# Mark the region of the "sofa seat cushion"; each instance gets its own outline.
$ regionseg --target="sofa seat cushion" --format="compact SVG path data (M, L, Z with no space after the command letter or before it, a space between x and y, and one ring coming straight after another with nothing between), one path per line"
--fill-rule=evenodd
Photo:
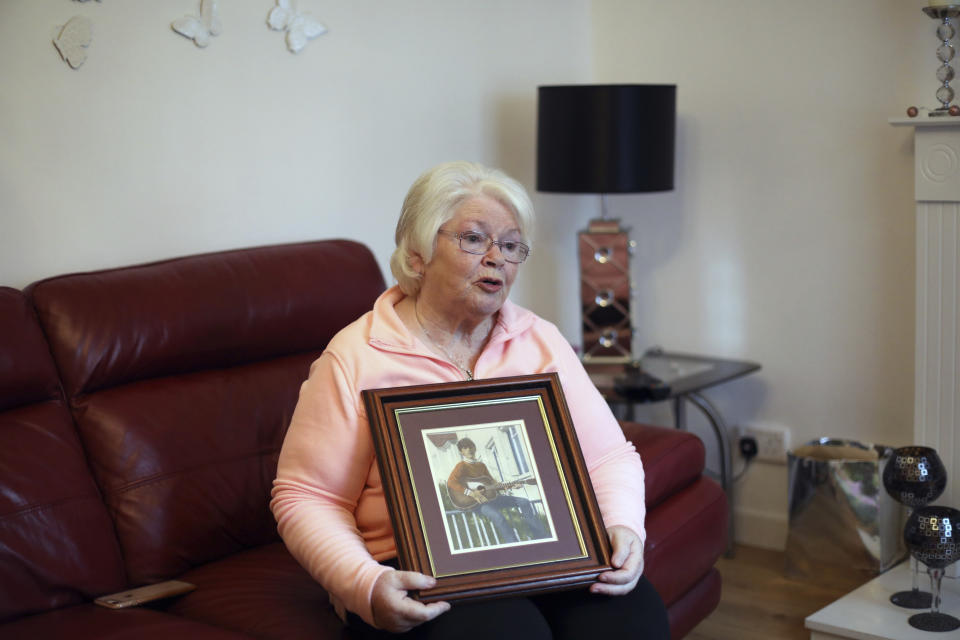
M77 606L54 610L38 615L26 617L0 626L0 636L6 640L31 640L61 638L73 640L100 640L107 638L114 640L183 640L197 638L208 640L238 640L250 637L233 632L146 608L133 608L122 610L110 610L91 603Z
M648 512L646 524L647 538L645 549L645 574L669 607L712 569L717 559L726 549L728 514L726 496L717 483L706 477L700 477L697 481L665 500L652 512Z
M296 561L281 542L242 552L191 570L178 578L197 585L197 590L173 601L166 611L184 617L261 638L322 640L340 638L342 623L329 602L327 594Z

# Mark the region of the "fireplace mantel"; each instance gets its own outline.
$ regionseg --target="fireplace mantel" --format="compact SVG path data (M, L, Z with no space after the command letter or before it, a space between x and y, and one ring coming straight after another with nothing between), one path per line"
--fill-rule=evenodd
M915 169L916 201L921 202L960 202L960 117L943 116L931 118L890 119L890 123L896 126L915 126Z
M916 223L916 327L914 442L936 448L947 469L949 486L937 503L951 505L960 504L960 322L958 316L960 301L960 140L960 117L890 118L892 126L914 126Z

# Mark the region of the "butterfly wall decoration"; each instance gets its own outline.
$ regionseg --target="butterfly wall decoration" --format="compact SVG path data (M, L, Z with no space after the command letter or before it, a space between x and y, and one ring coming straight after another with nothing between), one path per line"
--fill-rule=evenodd
M172 22L171 26L174 31L194 41L197 46L203 48L209 44L211 36L216 36L220 34L222 27L218 13L216 0L200 0L200 16L185 16Z
M309 13L300 11L295 0L275 0L276 4L269 12L266 22L271 29L284 32L287 48L293 53L299 53L309 41L327 32L327 27ZM92 22L83 16L74 16L65 24L55 28L53 43L65 62L75 70L86 61L88 49L92 41ZM199 15L187 15L172 22L171 27L173 31L193 41L200 48L208 46L212 37L221 34L222 26L216 0L199 0ZM73 0L77 2L88 2L91 0Z
M68 65L74 69L78 69L87 59L87 51L92 41L92 23L88 18L81 16L74 16L61 27L57 27L53 42L61 56Z
M295 0L276 0L276 6L272 8L268 15L267 22L271 29L286 32L285 39L288 49L293 53L297 53L303 49L310 40L326 32L327 28L309 13L302 13L298 10Z

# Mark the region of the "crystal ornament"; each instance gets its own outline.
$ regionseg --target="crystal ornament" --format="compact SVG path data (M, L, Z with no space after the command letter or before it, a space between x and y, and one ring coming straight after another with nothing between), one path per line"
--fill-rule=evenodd
M946 63L950 62L954 58L955 52L953 46L947 43L944 43L939 46L936 52L936 56L941 62Z
M955 30L951 23L948 21L939 25L936 32L938 37L941 41L950 41L955 34Z
M952 42L957 33L952 20L960 15L960 6L949 6L923 7L924 13L937 21L936 34L939 44L936 50L936 57L941 63L936 72L936 77L940 84L935 93L936 99L941 105L930 112L930 116L941 116L948 115L951 110L951 104L955 97L955 90L949 85L956 75L951 63L957 53Z

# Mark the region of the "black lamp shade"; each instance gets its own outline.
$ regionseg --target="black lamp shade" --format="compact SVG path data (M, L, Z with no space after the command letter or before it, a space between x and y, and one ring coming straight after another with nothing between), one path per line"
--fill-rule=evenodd
M583 193L627 193L665 191L673 189L676 116L676 85L564 85L538 87L537 190L548 192Z

